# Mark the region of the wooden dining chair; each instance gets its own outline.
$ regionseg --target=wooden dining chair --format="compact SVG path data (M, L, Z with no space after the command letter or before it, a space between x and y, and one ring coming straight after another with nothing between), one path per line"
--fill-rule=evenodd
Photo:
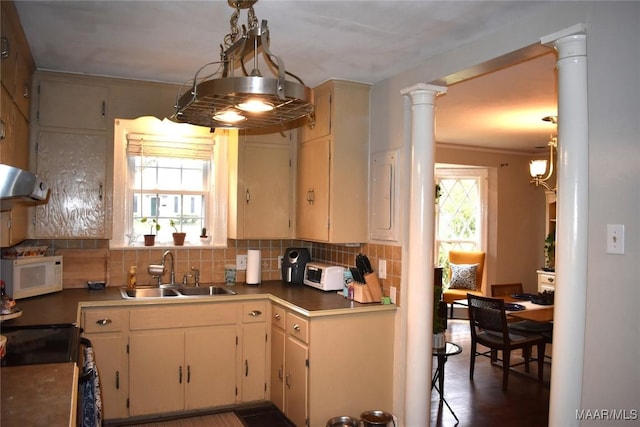
M515 294L523 294L524 292L522 283L513 283L509 284L491 284L491 296L494 297L505 296L509 296Z
M502 386L503 390L507 391L508 378L510 367L511 351L517 349L522 349L525 369L528 374L532 347L537 345L538 378L541 382L543 378L544 357L539 356L544 355L545 341L541 335L509 330L506 315L503 299L485 297L469 294L467 295L471 334L470 380L473 381L476 356L486 356L491 358L492 363L498 362L497 351L502 351L503 382ZM488 351L482 352L477 350L478 344L488 348Z

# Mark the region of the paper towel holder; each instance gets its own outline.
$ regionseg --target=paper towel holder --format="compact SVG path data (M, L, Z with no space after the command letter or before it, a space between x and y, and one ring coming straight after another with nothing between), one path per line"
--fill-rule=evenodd
M247 252L247 262L246 279L245 281L246 285L255 286L260 286L261 282L261 251L249 249Z

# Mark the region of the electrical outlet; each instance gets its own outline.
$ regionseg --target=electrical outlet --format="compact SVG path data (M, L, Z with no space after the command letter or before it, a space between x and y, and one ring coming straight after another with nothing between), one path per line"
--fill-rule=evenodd
M281 269L283 260L284 257L282 256L278 256L278 269Z
M382 259L381 258L378 262L378 277L381 279L386 279L387 275L387 269L386 260Z
M236 267L238 271L242 271L247 269L247 261L248 255L237 255L236 258Z

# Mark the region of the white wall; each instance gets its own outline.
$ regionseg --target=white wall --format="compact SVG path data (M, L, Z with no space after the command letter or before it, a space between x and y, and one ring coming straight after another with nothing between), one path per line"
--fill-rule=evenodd
M640 118L640 2L559 2L546 12L511 24L493 34L427 61L423 65L375 85L372 90L371 152L401 147L405 166L408 162L407 137L404 133L406 120L400 90L416 83L429 83L455 72L536 43L542 37L579 23L587 23L589 122L589 221L588 250L587 311L582 399L582 409L598 410L607 409L640 410L640 309L640 232ZM610 255L605 253L606 224L626 224L625 255ZM396 413L402 413L402 385L396 385ZM603 424L601 420L584 421L582 425ZM407 176L402 176L401 188L408 189ZM408 206L405 193L402 197L404 210ZM403 372L404 366L398 366L398 373ZM401 352L404 345L396 343ZM606 425L616 424L607 420Z

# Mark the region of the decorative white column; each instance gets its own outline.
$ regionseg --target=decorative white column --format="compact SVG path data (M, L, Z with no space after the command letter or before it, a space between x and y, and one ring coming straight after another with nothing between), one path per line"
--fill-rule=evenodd
M434 239L434 195L435 191L434 174L435 142L434 102L437 95L446 92L446 88L427 84L418 84L400 92L411 99L411 172L409 213L408 254L408 277L406 281L405 297L407 322L406 335L406 347L405 418L404 426L428 426L430 422L431 381L432 361L431 353L432 345L433 299L434 285L433 281Z
M558 249L556 263L556 281L553 342L553 367L551 379L549 426L579 426L575 411L581 407L585 333L587 266L588 219L588 113L586 36L584 26L580 25L541 39L543 44L552 44L557 51L558 85L558 196L556 236Z

